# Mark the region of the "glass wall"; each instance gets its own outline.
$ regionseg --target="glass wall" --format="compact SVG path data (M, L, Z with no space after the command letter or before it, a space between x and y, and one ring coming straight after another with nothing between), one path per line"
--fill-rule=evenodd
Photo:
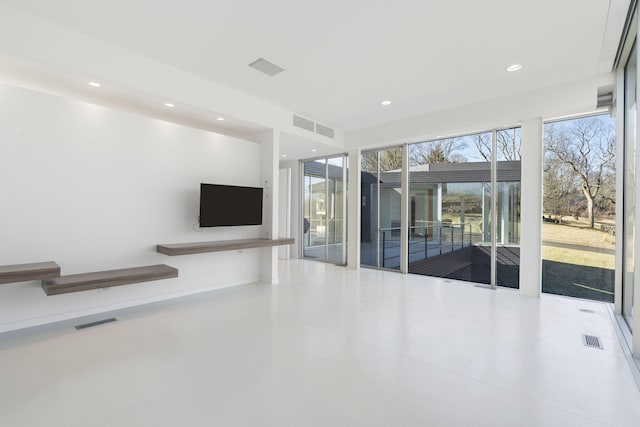
M520 199L520 128L509 129L417 143L408 145L408 196L407 271L411 273L513 287L519 287ZM400 269L401 254L402 152L402 146L387 149L363 152L361 169L362 201L361 236L361 265L379 268ZM496 269L492 268L493 222L497 223L496 232ZM492 195L495 180L496 195ZM495 144L496 158L492 158Z
M345 227L346 209L346 157L341 155L336 157L319 159L303 162L303 169L303 257L341 264L345 264L346 254L346 231Z
M615 206L616 202L615 169L615 121L608 114L556 122L546 123L544 129L544 153L542 243L542 292L609 302L614 302L615 242Z
M418 143L409 145L409 262L408 269L410 273L472 281L480 283L491 283L491 139L491 132Z
M402 191L401 180L402 156L402 147L395 147L387 149L363 152L361 163L361 265L366 266L396 270L400 270L401 204Z
M521 159L520 155L521 139L521 127L496 131L496 168L497 172L496 183L496 225L496 285L519 289L520 243L521 222L520 218L521 182Z
M631 55L625 67L624 73L625 77L624 99L625 105L624 166L623 229L624 227L623 262L622 314L630 329L633 330L634 295L635 275L635 258L634 247L635 243L636 187L636 132L637 98L637 51L634 43Z

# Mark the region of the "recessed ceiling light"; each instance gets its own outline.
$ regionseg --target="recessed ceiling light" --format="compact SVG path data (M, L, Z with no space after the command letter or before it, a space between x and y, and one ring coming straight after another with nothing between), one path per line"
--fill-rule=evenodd
M88 84L91 86L96 87L100 87L101 85L100 83L92 81L91 80Z
M222 117L217 117L217 120L219 121L223 121L226 119Z
M387 100L383 100L382 102L381 100L381 105L386 106L390 105L391 103L391 101Z
M313 148L315 149L310 150L313 152L317 152L317 149Z
M283 155L281 156L286 158L287 156L287 154L281 154Z
M509 66L506 69L507 72L513 72L521 70L524 67L520 64L513 64Z
M164 104L166 107L173 108L174 106L174 104L172 103L166 103Z

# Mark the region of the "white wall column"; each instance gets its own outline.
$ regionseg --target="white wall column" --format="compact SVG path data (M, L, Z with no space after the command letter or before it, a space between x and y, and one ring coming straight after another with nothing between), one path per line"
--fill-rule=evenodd
M279 171L279 184L278 213L279 219L278 223L279 237L291 237L293 234L291 228L291 169L281 167ZM278 249L279 255L279 259L290 260L290 246L279 246Z
M360 268L361 213L361 208L362 204L361 195L361 149L355 149L348 152L348 189L347 212L347 230L348 234L347 243L347 265L349 269L356 270Z
M297 259L301 257L301 246L304 238L304 234L302 230L302 224L301 179L301 163L297 160L292 160L288 161L280 161L280 168L287 168L291 170L291 185L290 190L291 194L290 229L291 235L295 240L294 244L289 246L290 258Z
M521 207L520 276L520 294L526 296L539 297L541 292L541 264L542 200L543 122L541 116L522 122L521 167Z
M263 210L263 223L261 237L269 239L278 239L278 225L279 217L278 213L279 187L279 131L271 129L258 135L262 150L261 163L261 171L262 185L264 189ZM260 277L262 281L273 284L278 283L278 247L262 248Z

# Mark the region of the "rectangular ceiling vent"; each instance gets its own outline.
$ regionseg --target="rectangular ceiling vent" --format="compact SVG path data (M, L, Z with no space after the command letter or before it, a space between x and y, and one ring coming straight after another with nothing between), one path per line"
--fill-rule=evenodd
M316 133L332 139L334 138L334 129L328 127L320 124L316 122Z
M300 128L313 132L315 131L315 123L312 121L302 117L295 115L293 115L293 125Z
M585 346L593 348L602 349L604 349L603 348L600 341L598 337L589 335L582 335L583 343Z
M274 76L285 70L283 68L263 58L260 58L249 64L249 66L269 76Z
M331 128L294 114L293 117L293 125L300 128L307 130L332 139L334 138L334 129Z

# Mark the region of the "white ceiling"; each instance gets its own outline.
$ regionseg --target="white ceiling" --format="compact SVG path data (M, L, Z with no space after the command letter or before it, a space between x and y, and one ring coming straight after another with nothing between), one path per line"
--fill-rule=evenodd
M145 0L112 0L100 3L83 0L0 0L5 3L53 22L207 79L223 84L333 127L341 129L355 129L531 90L594 77L601 71L610 71L628 0L473 0L452 1L414 0L191 0L171 1ZM286 69L274 77L267 77L247 65L261 56ZM525 65L519 73L506 73L505 67L516 62ZM387 108L379 104L384 98L394 102Z

